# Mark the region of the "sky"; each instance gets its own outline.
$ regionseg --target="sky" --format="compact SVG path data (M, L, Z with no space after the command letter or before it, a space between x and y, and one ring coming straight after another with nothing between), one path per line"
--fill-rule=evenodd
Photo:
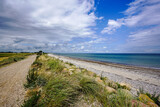
M20 52L33 52L37 51L42 50L46 52L61 53L160 53L160 0L0 0L0 51L3 52L9 51Z

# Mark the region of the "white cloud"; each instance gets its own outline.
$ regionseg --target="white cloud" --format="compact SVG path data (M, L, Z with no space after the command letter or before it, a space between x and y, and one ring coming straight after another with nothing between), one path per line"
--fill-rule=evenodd
M64 48L69 48L67 50L71 50L69 52L78 52L76 53L91 52L93 53L98 52L104 52L104 48L102 47L105 43L106 46L107 40L106 38L96 38L98 39L94 39L83 41L78 43L76 42L77 43L72 43L68 44L68 46ZM69 51L65 51L67 52Z
M0 24L1 22L0 31L0 36L1 40L0 41L2 46L2 42L5 41L5 44L10 45L14 43L14 40L20 39L24 39L20 42L16 44L22 45L26 43L31 44L32 44L33 48L35 44L36 47L38 43L46 44L50 44L50 45L47 46L52 46L51 44L55 44L56 43L69 41L73 39L75 37L82 37L80 38L89 37L93 37L90 35L95 35L93 30L90 28L95 25L95 20L102 19L102 17L99 18L95 16L94 11L95 7L94 6L94 0L62 0L64 1L58 0L6 0L1 0L0 3Z
M127 43L122 46L121 48L122 52L160 52L160 48L159 50L160 44L160 30L159 32L160 26L160 0L135 0L135 1L130 3L129 6L129 8L123 13L127 16L126 17L114 20L108 20L107 28L106 26L101 32L102 33L106 33L111 34L116 31L116 29L120 28L122 26L126 26L130 28L134 28L134 33L132 33L128 36Z
M107 27L106 27L100 32L104 34L105 33L111 34L113 32L118 28L122 26L123 24L123 19L118 19L117 21L113 20L108 20L108 21Z
M133 47L145 46L149 47L154 46L160 47L160 42L159 44L160 38L160 26L156 27L154 27L149 29L145 29L140 31L138 31L130 35L129 34L128 45L126 46L133 46L131 47L135 46Z
M105 46L102 48L106 49L108 47Z
M106 38L96 38L98 39L91 40L85 43L90 44L94 44L103 42L107 40ZM84 43L83 42L83 44L84 44Z
M84 46L81 46L81 49L84 49Z
M101 20L105 18L104 17L100 17L97 19Z
M158 0L136 0L128 5L131 6L123 13L127 15L128 16L120 19L114 20L110 20L112 19L108 20L108 22L107 27L104 28L101 33L106 33L110 34L114 32L115 30L119 28L123 25L130 27L142 27L147 26L160 25L160 1Z

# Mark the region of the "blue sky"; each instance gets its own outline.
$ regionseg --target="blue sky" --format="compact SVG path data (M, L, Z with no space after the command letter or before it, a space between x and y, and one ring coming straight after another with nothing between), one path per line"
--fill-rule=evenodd
M78 53L160 53L160 0L62 0L64 1L56 0L1 0L0 3L0 51L18 51L16 52L27 51L33 52L35 51L42 50L46 52L59 52L57 53L65 52L69 53L73 52Z

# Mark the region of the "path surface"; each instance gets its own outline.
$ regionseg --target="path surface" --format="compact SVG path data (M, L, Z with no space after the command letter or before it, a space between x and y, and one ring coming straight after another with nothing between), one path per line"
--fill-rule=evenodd
M26 80L26 76L31 65L34 61L36 57L36 55L32 55L25 59L12 64L5 67L0 68L0 107L19 107L23 102L25 93L25 89L24 89L23 85Z

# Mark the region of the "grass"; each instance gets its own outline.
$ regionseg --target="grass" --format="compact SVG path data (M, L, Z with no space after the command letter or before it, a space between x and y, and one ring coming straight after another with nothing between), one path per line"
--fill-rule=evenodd
M146 95L151 99L159 106L160 106L160 100L159 102L160 98L160 94L154 93L155 94L151 94L149 93L144 91L143 88L139 88L139 92L138 90L137 93L138 97L140 94L145 94Z
M26 101L24 101L23 107L67 107L71 106L72 107L76 105L77 103L82 101L83 105L87 104L89 106L100 106L100 105L104 107L131 107L132 105L132 100L136 100L137 102L138 97L133 97L129 90L126 89L119 84L109 80L105 77L100 76L85 69L81 68L77 68L73 64L67 63L51 57L49 57L46 55L42 55L37 57L36 61L32 64L31 68L28 73L27 79L27 83L25 84L27 91L34 94L29 95ZM113 93L109 93L107 89L106 90L106 86L116 91ZM98 81L95 79L99 78Z
M27 82L24 86L27 88L31 87L35 87L37 78L38 78L38 74L37 73L36 68L32 68L34 69L29 70L27 77Z
M72 63L66 62L66 64L70 64L68 65L73 66L73 64Z
M26 101L24 101L24 105L23 103L22 107L38 107L38 104L37 103L41 95L40 92L41 91L33 93L32 97L30 98Z
M81 90L83 94L96 96L100 93L97 92L100 92L102 88L101 85L100 85L93 79L88 78L84 77L84 78L80 80L80 82Z
M64 66L61 62L60 60L52 59L53 60L49 60L48 63L49 66L53 72L59 72L63 70Z
M5 57L18 56L25 56L33 54L31 53L0 53L0 57Z
M72 105L76 100L77 102L77 97L79 94L78 89L79 88L74 85L69 82L71 82L68 78L64 78L64 76L62 75L57 75L55 76L50 80L49 81L47 84L44 88L44 92L45 96L42 101L42 104L45 105L47 104L48 106L55 107L67 107Z
M118 92L117 93L109 96L107 96L107 101L108 99L107 103L109 107L131 107L131 102L130 102L133 98L130 96L126 95L126 93L120 89L116 91Z
M0 67L11 63L19 61L27 57L27 56L33 54L31 53L0 53Z
M7 57L0 57L0 61L4 61L2 60L9 58Z

